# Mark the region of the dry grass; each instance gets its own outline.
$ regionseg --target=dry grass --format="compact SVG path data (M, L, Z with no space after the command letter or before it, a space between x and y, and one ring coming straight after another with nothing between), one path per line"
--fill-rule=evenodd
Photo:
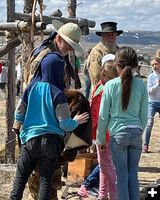
M151 152L147 154L142 154L140 162L139 173L140 187L142 188L146 185L150 184L154 182L158 179L160 179L160 158L159 160L160 153L158 153L158 150L160 150L160 139L159 135L160 127L160 119L158 116L155 118L155 122L152 134L150 149ZM0 169L0 200L7 200L9 196L10 192L12 188L14 173L8 172L2 172ZM0 104L0 142L5 141L6 134L5 131L5 100L0 99ZM27 187L26 187L23 200L27 200L28 191ZM59 194L59 199L61 199L61 195L64 188L62 190L58 192ZM74 200L78 198L76 197L72 197L74 198L68 198ZM96 199L92 197L91 197L88 199ZM70 189L71 192L74 189ZM75 192L77 189L74 188ZM1 149L2 145L0 145Z

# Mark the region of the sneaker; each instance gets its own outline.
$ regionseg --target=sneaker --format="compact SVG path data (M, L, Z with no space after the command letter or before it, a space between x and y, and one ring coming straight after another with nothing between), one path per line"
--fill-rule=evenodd
M148 152L149 148L148 145L144 145L143 149L143 153L149 153L149 150Z
M79 196L86 198L88 197L88 191L84 185L82 185L78 191L79 192L77 192Z

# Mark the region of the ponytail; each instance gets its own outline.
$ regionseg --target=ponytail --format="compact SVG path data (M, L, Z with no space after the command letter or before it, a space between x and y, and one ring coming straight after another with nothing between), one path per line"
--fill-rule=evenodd
M124 47L126 46L122 47L116 52L116 58L117 68L118 66L122 70L120 75L122 87L122 97L121 95L122 108L123 110L127 110L129 103L131 92L132 80L133 78L132 73L132 69L136 68L138 65L138 60L137 55L135 51L135 50L130 47Z
M123 110L127 110L129 103L131 93L132 77L133 79L132 74L132 70L130 66L126 66L123 70L120 77L121 77L122 85L122 94L121 98L122 102L122 108Z

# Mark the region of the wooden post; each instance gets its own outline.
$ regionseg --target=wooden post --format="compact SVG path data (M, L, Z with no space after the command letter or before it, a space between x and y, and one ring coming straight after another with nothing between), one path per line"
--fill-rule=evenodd
M23 39L22 46L22 84L23 82L23 76L24 66L26 65L27 61L28 58L32 50L31 37L31 32L23 32L22 35ZM28 13L26 14L32 13L33 1L34 0L25 0L24 3L24 13ZM23 90L23 83L21 86L21 94Z
M33 50L34 46L34 41L35 27L35 16L36 8L37 0L33 0L32 14L32 18L31 31L31 47Z
M8 73L7 92L6 111L6 117L7 131L6 148L5 159L6 163L14 163L15 161L15 136L11 131L14 119L15 100L15 51L13 48L8 54ZM7 21L9 22L14 21L15 3L15 1L13 0L7 0ZM11 32L10 34L12 35Z
M24 32L30 32L31 27L31 23L29 22L19 21L17 22L9 22L1 23L0 21L0 30L14 31L17 32L15 31L19 32L17 31ZM43 30L46 29L46 24L42 22L37 22L33 25L36 27L33 27L37 30L35 31L39 30Z
M75 18L76 16L76 5L77 1L75 0L68 0L67 9L68 7L67 11L68 9L68 17L70 17ZM75 72L76 74L75 65L75 53L70 53L69 55L69 59L72 66L74 70L74 88L76 88L76 77Z
M63 22L64 23L72 22L77 24L82 28L84 26L91 27L89 28L94 28L95 26L95 22L96 21L92 20L81 18L72 17L68 18L57 16L58 14L58 12L56 16L56 12L54 16L53 14L50 16L43 16L43 23L48 24L52 24L52 21L56 19L57 20L59 20ZM32 16L30 15L32 14L20 13L16 12L15 15L15 19L17 20L28 21L26 22L31 21ZM40 21L40 17L39 16L35 16L36 21Z
M40 15L40 21L43 22L43 0L41 0L39 1ZM41 33L41 43L43 40L43 35L44 35L42 30Z
M68 0L67 6L68 16L71 17L76 17L76 5L77 7L76 3L77 5L77 0Z
M6 45L0 49L0 57L4 56L6 54L16 47L20 45L21 44L21 40L17 38L15 39L14 39L10 41L8 41Z

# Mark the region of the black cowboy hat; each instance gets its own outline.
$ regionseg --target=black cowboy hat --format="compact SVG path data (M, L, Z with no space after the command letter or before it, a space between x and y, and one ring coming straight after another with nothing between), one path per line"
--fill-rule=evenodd
M102 29L102 31L98 31L95 33L99 36L103 35L101 34L103 33L112 32L116 32L117 34L117 36L123 33L123 30L117 30L117 23L115 22L104 22L100 24Z

